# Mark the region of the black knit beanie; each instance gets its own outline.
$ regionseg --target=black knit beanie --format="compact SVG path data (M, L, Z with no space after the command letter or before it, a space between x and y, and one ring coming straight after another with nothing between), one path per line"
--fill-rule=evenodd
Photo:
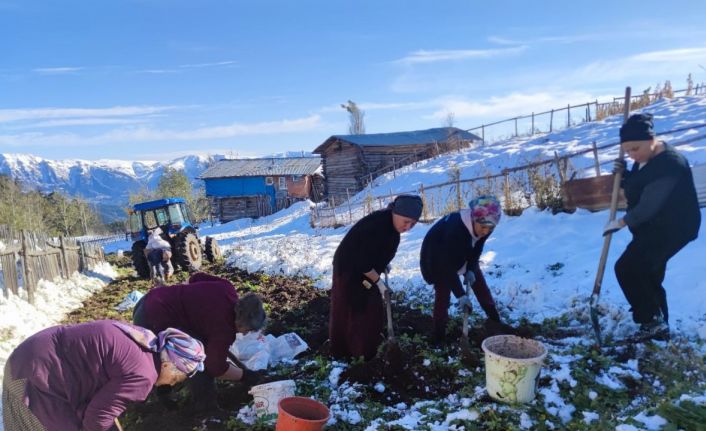
M626 122L622 126L620 130L620 142L652 140L655 136L653 129L653 115L648 113L644 113L642 114L637 114L630 116Z
M411 218L418 221L422 213L423 203L421 197L414 195L400 195L392 202L392 212L402 216Z

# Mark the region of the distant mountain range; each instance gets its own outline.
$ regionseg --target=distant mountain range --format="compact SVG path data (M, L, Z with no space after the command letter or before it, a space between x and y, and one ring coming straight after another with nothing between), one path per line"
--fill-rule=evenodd
M211 157L191 155L165 162L108 160L85 161L77 159L51 160L27 154L14 154L0 153L0 175L6 175L19 180L25 189L39 190L46 193L57 191L69 196L80 197L94 205L104 221L108 222L125 218L130 192L134 193L144 189L155 190L164 171L168 167L183 171L195 189L203 187L203 182L195 179L214 162L226 157L219 154ZM283 152L263 157L292 157L311 156L311 153L295 152Z
M186 156L166 162L105 160L90 161L80 160L50 160L27 154L0 154L0 175L6 175L20 181L24 188L48 192L58 191L69 196L81 197L95 206L104 221L108 222L126 217L124 209L128 203L129 194L145 189L154 190L157 186L164 170L169 167L183 171L195 188L202 187L203 183L196 179L213 161L223 157Z

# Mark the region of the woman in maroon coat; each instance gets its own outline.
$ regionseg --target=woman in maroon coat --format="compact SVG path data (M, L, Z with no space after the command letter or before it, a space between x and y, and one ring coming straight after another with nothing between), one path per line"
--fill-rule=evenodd
M356 223L345 236L334 254L329 331L332 355L341 358L361 356L368 360L375 356L377 350L383 339L384 308L382 296L388 288L380 276L394 257L400 240L400 234L408 231L415 225L422 212L422 201L420 197L412 195L399 195L387 209L373 212ZM363 284L364 279L377 288L366 288Z

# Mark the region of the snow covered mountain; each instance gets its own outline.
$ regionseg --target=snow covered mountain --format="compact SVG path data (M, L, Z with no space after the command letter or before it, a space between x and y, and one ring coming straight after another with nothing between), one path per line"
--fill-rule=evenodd
M95 205L104 220L109 221L124 217L123 208L127 205L129 194L144 189L152 190L156 187L165 169L170 167L179 170L183 170L195 187L202 187L202 182L196 179L214 159L203 156L186 156L166 162L106 160L88 161L75 159L59 160L50 160L27 154L0 154L0 175L6 175L20 181L25 188L45 192L59 191L68 195L80 197Z

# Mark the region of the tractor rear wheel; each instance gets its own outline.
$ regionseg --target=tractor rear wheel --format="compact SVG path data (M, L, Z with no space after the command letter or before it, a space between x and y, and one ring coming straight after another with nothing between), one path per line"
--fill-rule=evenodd
M190 272L199 270L202 265L201 247L198 238L192 233L188 233L181 236L177 240L177 251L178 255L176 260L183 269Z
M205 254L208 261L212 263L220 259L222 255L220 247L218 244L216 239L212 237L206 237L205 244Z
M134 268L137 273L138 277L146 279L150 277L150 271L148 263L144 251L146 246L146 242L144 240L140 240L133 243L132 248L131 255Z

